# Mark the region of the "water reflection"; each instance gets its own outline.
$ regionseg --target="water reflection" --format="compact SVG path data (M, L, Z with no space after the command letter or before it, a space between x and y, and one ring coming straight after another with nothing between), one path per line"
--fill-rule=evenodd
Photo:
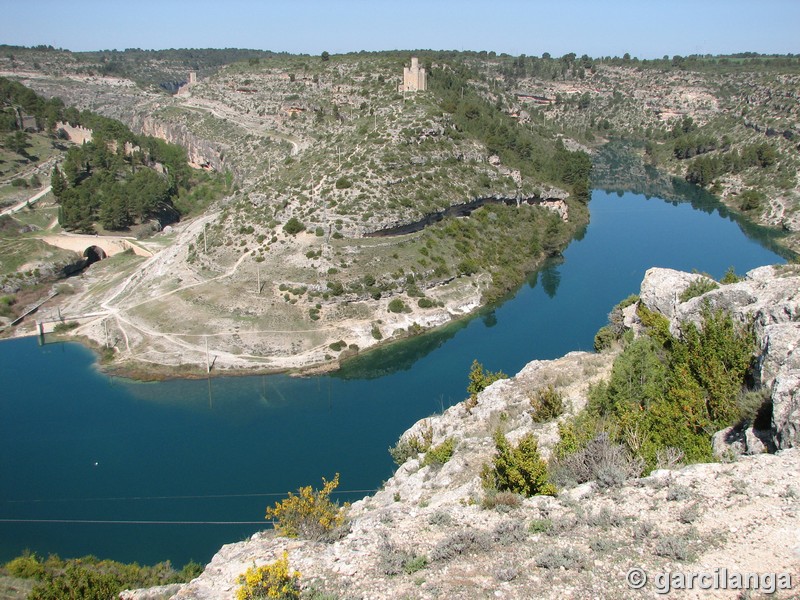
M556 296L561 280L561 275L559 267L563 264L564 259L560 257L555 257L548 260L541 269L541 281L543 289L550 299Z
M415 363L435 350L455 336L457 332L467 326L468 320L459 320L443 327L414 337L371 350L366 354L349 359L340 369L332 373L333 377L344 379L374 379L386 376L393 373L410 370Z
M621 199L625 193L642 194L646 199L659 198L676 206L688 202L696 209L708 214L717 214L723 218L735 222L746 236L787 260L794 257L794 253L780 246L778 242L787 233L754 224L747 221L740 215L730 210L713 195L706 190L685 180L660 171L653 166L646 163L643 158L643 146L628 142L617 141L609 143L598 151L594 157L594 164L592 174L592 186L610 193L615 193Z

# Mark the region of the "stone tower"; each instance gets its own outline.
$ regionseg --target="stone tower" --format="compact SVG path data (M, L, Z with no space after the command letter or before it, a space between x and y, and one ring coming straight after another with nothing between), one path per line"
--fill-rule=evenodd
M415 91L427 91L427 78L426 69L419 67L418 57L411 57L411 67L404 67L403 82L398 88L398 92Z
M195 84L197 80L197 72L195 71L190 71L189 74L189 79L188 83L191 84Z

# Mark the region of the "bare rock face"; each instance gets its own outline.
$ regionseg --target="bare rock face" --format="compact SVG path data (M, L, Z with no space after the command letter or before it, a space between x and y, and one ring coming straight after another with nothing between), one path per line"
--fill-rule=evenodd
M692 282L705 278L698 274L691 274L675 270L662 268L652 268L647 270L640 288L640 298L643 305L652 311L656 311L669 318L673 317L681 294Z
M124 590L118 595L119 600L166 600L172 597L184 587L184 584L169 584L145 589L133 590Z
M231 165L225 163L223 158L225 149L222 144L202 139L194 134L182 123L160 121L146 114L138 112L129 115L124 121L135 131L145 135L159 138L171 143L180 145L187 150L187 156L191 165L197 168L211 169L223 173L226 168L231 169Z
M722 459L728 459L743 455L750 455L761 454L775 449L772 439L772 431L755 430L751 427L743 428L736 426L731 426L716 433L712 438L712 446L715 457Z
M800 344L800 322L788 322L765 327L762 343L760 366L760 378L762 386L772 386L776 376L783 370L800 371L800 352L797 348Z
M772 421L775 445L779 449L791 448L800 446L800 371L795 370L790 372L780 374L775 380L772 391L773 415Z

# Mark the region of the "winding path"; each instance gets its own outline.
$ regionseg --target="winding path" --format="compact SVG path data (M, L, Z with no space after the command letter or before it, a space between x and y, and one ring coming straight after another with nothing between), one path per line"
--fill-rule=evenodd
M10 215L19 211L28 206L33 204L51 191L52 188L49 184L48 186L29 198L18 203L0 212L0 215Z

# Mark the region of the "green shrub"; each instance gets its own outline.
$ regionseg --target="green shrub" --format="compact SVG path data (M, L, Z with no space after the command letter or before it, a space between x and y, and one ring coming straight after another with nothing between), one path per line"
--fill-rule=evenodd
M406 307L405 303L399 298L394 298L389 302L388 307L388 311L395 313L400 313L405 311Z
M624 445L635 455L644 460L648 471L657 466L660 454L670 447L688 462L712 460L710 437L713 432L738 422L745 414L740 404L741 390L746 383L754 349L753 328L735 325L730 316L720 312L712 312L707 302L702 308L700 329L690 322L681 324L682 337L674 338L669 334L666 318L639 305L639 314L649 333L632 342L615 360L609 382L591 390L588 412L595 420L604 420L613 442ZM752 415L753 402L746 402Z
M528 529L530 533L536 534L541 533L545 533L551 530L553 526L552 520L548 518L543 519L535 519L530 522Z
M738 417L741 422L749 425L753 425L755 429L769 429L771 425L772 405L770 389L766 387L755 390L742 390L739 394L737 400Z
M408 459L421 453L426 453L432 447L433 430L429 422L425 422L419 435L414 435L404 438L400 438L394 447L389 448L389 452L395 463L399 466L405 463Z
M326 285L332 295L337 296L344 294L344 287L342 283L338 281L329 281Z
M744 278L739 277L736 273L733 266L730 266L725 273L723 277L720 281L720 283L725 284L731 284L736 283L742 280Z
M286 223L283 227L283 231L291 235L295 235L306 229L305 228L305 225L295 217L291 217Z
M735 324L731 316L721 311L712 311L707 302L702 308L702 328L698 329L693 323L685 324L683 338L673 351L674 371L685 367L704 392L704 399L708 417L715 427L722 428L734 422L739 416L737 397L744 384L752 361L755 348L755 337L752 326L742 326ZM680 381L672 385L672 391L679 389Z
M68 322L60 322L56 324L53 330L56 333L65 333L70 331L78 327L80 323L73 321Z
M762 206L766 199L766 197L764 193L760 191L750 189L742 192L739 197L739 206L741 210L747 212L761 209Z
M611 347L613 343L619 338L615 333L614 328L609 323L598 330L594 338L594 350L597 352L601 352L606 349Z
M430 308L434 306L436 304L430 299L425 297L418 299L418 306L421 308Z
M44 562L32 554L26 553L21 557L13 560L5 566L13 576L37 579L37 581L28 597L34 600L61 600L65 598L79 598L87 600L105 600L116 597L122 589L142 588L188 581L198 576L202 571L202 566L196 563L189 563L180 571L176 571L168 562L150 566L140 566L136 563L126 564L105 560L100 560L92 556L75 559L62 560L57 555L50 555Z
M477 398L480 393L495 381L509 378L503 371L493 372L484 369L483 365L474 359L469 372L469 383L467 387L467 391L470 395L467 404L468 411L477 404Z
M551 384L546 387L541 388L531 395L530 402L532 409L531 415L534 423L541 423L555 419L563 413L564 409L563 396Z
M335 185L336 189L347 189L352 187L352 182L347 178L343 176L336 180Z
M27 551L22 555L5 564L5 568L11 576L26 579L32 579L41 580L44 576L46 572L44 565L35 554Z
M429 449L426 453L422 462L422 466L432 465L436 466L440 466L449 461L453 454L455 447L455 439L449 436L445 441L440 444Z
M496 454L491 466L485 465L482 474L484 487L501 491L511 491L528 497L536 495L555 495L556 489L549 481L547 467L539 454L536 439L532 433L523 437L516 446L511 446L503 434L498 430L495 435Z
M636 312L643 326L647 329L647 333L649 337L662 346L667 346L671 344L672 338L670 331L670 324L668 319L660 313L650 310L641 303L637 307Z
M622 338L626 330L624 323L624 317L623 310L639 301L639 295L630 295L613 307L608 316L609 323L601 328L597 333L594 340L594 348L598 352L610 347L616 341Z
M417 555L419 556L414 556L403 564L403 569L406 574L412 574L427 567L428 563L427 557L423 555Z
M587 445L600 431L596 416L591 413L587 410L583 410L577 415L567 420L558 423L559 440L553 450L553 455L554 459L560 459L579 451ZM593 395L592 389L589 395Z
M719 285L712 279L704 277L693 280L687 288L680 294L679 298L680 302L685 302L693 298L698 297L712 290L718 289Z
M15 316L14 310L11 308L16 302L16 297L9 295L4 296L0 296L0 316L9 317Z

